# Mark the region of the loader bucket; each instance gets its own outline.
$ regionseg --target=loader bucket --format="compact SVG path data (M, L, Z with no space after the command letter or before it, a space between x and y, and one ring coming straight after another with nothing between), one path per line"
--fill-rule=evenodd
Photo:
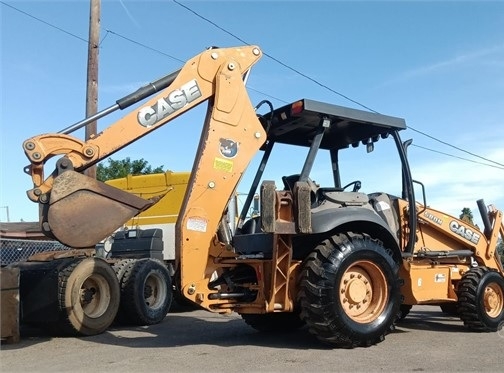
M156 201L146 200L74 171L66 171L55 178L51 192L48 205L42 205L41 216L42 229L44 233L55 238L62 243L70 247L77 248L93 247L99 242L114 232L135 215L151 206Z

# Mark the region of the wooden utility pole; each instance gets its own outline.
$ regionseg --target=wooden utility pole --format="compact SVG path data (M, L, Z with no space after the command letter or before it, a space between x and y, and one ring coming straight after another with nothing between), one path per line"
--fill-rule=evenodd
M98 97L98 66L99 46L100 24L100 5L101 0L90 0L90 17L89 30L88 53L87 78L86 105L86 118L97 113ZM88 140L94 137L97 132L97 122L95 121L88 124L85 129L85 139ZM86 171L87 176L94 178L96 178L96 167L95 165L88 168Z

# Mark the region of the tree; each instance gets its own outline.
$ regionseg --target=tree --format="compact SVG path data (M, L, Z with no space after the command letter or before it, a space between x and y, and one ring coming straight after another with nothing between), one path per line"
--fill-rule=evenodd
M105 181L113 179L125 177L129 174L134 175L141 175L165 172L162 165L153 169L148 163L147 161L142 158L138 160L132 160L128 157L122 160L114 160L110 158L107 160L109 165L103 165L101 162L97 167L96 178L101 181Z
M474 226L473 217L473 216L472 212L470 208L465 207L461 210L460 219L463 221Z
M501 239L500 239L497 245L497 250L500 255L501 260L504 266L504 241Z

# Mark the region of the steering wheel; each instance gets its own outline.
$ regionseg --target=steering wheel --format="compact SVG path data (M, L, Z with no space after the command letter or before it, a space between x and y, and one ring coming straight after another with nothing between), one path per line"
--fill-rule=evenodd
M361 186L361 181L357 180L350 183L343 187L343 191L344 190L350 186L353 185L353 189L352 192L358 192L360 190Z

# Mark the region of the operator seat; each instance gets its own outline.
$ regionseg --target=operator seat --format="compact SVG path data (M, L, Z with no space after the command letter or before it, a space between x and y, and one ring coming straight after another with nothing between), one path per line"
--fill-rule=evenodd
M369 202L377 214L386 222L390 229L394 234L397 241L399 241L400 235L400 228L398 212L398 205L397 201L399 198L395 196L380 192L368 194Z
M295 174L291 175L282 177L282 181L284 184L284 190L291 191L291 193L294 193L294 189L295 183L299 181L300 177L300 174ZM318 192L319 186L313 180L308 177L307 182L311 189L310 196L312 207L316 207L318 199L318 195L317 190Z
M249 219L244 223L240 231L240 234L247 234L260 233L261 231L261 227L260 216L256 216Z
M246 234L261 233L261 217L257 216L249 219L244 223L238 234ZM295 174L291 175L282 177L282 181L284 185L284 190L289 191L293 194L295 184L300 178L300 174ZM318 185L309 178L307 181L311 189L310 197L313 208L316 206L318 198L317 190L319 189Z
M246 234L261 233L261 220L260 216L256 216L247 220L237 234ZM295 174L288 176L283 176L282 181L284 185L284 190L293 192L295 183L299 180L301 174Z

